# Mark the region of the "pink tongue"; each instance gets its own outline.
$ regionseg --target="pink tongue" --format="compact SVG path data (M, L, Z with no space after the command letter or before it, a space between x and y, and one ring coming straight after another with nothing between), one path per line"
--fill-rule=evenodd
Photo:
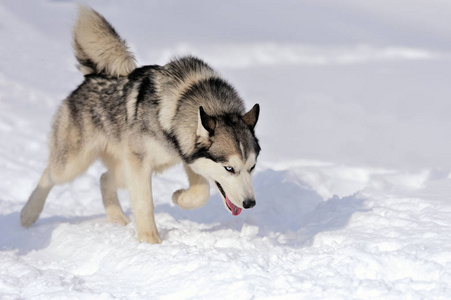
M242 209L236 206L229 200L227 196L226 195L226 200L227 206L231 209L232 213L232 215L236 216L240 214L242 210Z

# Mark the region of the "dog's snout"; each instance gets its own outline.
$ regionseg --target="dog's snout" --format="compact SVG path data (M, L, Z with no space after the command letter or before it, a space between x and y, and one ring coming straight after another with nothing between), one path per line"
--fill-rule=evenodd
M256 205L256 201L253 199L245 199L247 200L243 201L243 206L246 210L247 209L254 207Z

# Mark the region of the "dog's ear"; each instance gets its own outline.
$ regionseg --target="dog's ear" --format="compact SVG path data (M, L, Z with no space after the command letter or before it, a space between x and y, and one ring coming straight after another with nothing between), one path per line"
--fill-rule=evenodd
M242 119L246 125L248 125L251 130L254 130L256 123L257 123L260 111L260 109L259 104L255 104L251 110L244 115L243 114Z
M197 136L203 138L207 140L212 136L214 135L214 131L216 127L216 120L205 112L202 106L199 107L198 116L198 121Z

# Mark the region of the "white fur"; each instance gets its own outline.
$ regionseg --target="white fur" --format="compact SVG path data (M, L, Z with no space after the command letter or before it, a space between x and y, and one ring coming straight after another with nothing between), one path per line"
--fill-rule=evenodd
M251 174L250 170L255 163L255 154L251 154L245 163L238 155L231 155L225 164L216 163L211 160L203 158L198 159L194 163L190 165L193 171L203 176L212 182L219 182L224 190L230 201L238 207L243 208L243 201L250 198L255 200L255 192L253 187ZM234 168L236 173L232 174L228 172L224 169L224 166L230 166Z
M182 189L174 192L172 199L175 204L184 209L192 209L200 207L204 205L208 202L210 194L208 181L203 177L193 172L189 166L185 164L184 166L189 179L190 189Z
M124 41L110 33L107 29L109 25L103 17L87 6L79 5L79 12L77 21L74 30L74 46L77 58L89 59L97 65L98 70L94 70L86 65L80 65L80 71L85 75L93 73L100 70L104 70L108 75L115 76L126 76L136 68L135 60L133 54L128 49ZM82 51L77 51L76 44L80 45Z

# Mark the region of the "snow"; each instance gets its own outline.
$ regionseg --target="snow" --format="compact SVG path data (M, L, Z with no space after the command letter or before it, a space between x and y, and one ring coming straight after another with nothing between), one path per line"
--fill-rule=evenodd
M72 1L21 1L5 0L0 5L0 299L322 299L448 299L451 291L451 174L449 130L451 126L450 84L451 72L451 7L446 0L422 1L279 1L276 6L270 1L229 2L219 1L200 2L132 1L125 3L96 0L88 3L107 17L131 46L141 64L164 64L172 55L195 54L209 62L234 84L245 99L247 107L259 102L263 111L256 130L263 148L254 179L258 205L235 218L227 213L217 192L212 189L212 197L205 207L185 212L171 203L171 192L188 185L180 167L157 176L153 182L157 225L163 241L161 245L139 244L133 223L123 227L107 223L100 197L99 178L105 168L98 162L73 183L60 186L52 190L40 219L28 230L20 226L19 213L47 164L47 139L53 114L61 100L82 81L82 75L76 70L70 42L76 4ZM127 192L121 191L119 196L126 213L132 218Z

